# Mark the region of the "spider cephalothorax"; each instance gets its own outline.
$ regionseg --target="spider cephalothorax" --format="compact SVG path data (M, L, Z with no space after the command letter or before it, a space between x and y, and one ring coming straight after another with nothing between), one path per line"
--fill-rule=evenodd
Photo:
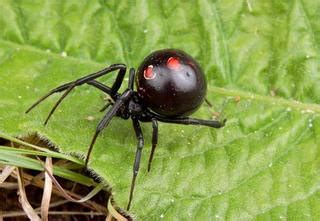
M139 67L136 75L134 69L130 67L128 87L124 92L120 93L118 91L123 82L127 67L123 64L114 64L102 70L57 87L41 98L29 108L26 112L27 113L45 99L51 95L58 92L64 92L50 112L45 122L45 125L55 110L62 101L74 88L83 84L90 84L112 97L102 110L107 110L97 127L89 147L85 163L86 167L87 166L92 148L99 134L109 123L114 116L116 116L126 119L131 118L137 139L137 149L133 169L133 175L128 205L126 209L130 208L136 177L138 173L143 145L144 141L142 131L139 122L152 122L153 131L152 140L152 147L149 159L148 170L149 172L158 138L158 121L168 123L201 125L219 128L224 126L225 121L205 120L190 118L188 116L199 108L205 99L207 85L205 77L199 65L191 56L180 50L174 49L157 50L146 57ZM95 80L100 77L118 69L118 74L111 88ZM136 83L136 92L134 89L134 80Z

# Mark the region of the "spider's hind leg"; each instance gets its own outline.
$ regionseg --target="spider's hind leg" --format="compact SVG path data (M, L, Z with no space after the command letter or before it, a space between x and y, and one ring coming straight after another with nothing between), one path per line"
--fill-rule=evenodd
M189 125L198 125L207 126L215 128L219 128L224 127L225 123L226 123L226 119L222 120L223 121L213 120L207 120L191 118L187 117L179 118L167 118L156 115L155 117L158 121L168 123L180 124Z
M153 130L152 137L152 146L149 158L148 165L148 172L150 172L152 160L153 160L154 153L157 145L158 139L158 124L156 119L152 119L151 122L152 120L152 126Z

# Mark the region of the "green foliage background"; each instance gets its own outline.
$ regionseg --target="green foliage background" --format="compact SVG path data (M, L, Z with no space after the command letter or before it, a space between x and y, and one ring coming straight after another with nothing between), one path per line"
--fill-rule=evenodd
M286 220L316 220L320 218L320 138L320 104L319 46L320 40L320 2L313 0L282 0L260 1L256 0L192 1L165 0L161 1L75 1L54 1L0 0L0 130L10 135L22 135L36 131L47 137L64 151L85 154L97 123L102 116L98 111L104 104L104 94L86 85L74 91L64 102L46 127L42 125L47 113L59 96L52 97L27 116L23 112L39 97L56 86L98 70L113 63L123 63L136 68L144 57L153 50L170 47L183 49L198 60L206 73L209 85L208 98L215 106L214 110L204 105L194 116L209 119L214 111L222 111L228 119L226 127L219 130L203 127L160 124L160 138L151 173L146 171L151 142L151 124L143 124L146 143L134 198L132 211L139 220ZM116 202L124 208L128 198L136 142L130 121L115 118L96 143L90 166L113 187ZM110 85L115 76L103 77L103 82ZM88 116L94 116L94 121L87 120Z

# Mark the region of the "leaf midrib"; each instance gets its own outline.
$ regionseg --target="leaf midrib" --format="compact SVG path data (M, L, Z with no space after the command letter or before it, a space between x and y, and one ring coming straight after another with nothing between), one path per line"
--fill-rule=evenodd
M300 101L294 100L290 100L280 97L274 96L268 96L240 90L235 90L227 88L217 87L210 87L209 90L215 93L226 96L238 97L242 99L261 101L274 105L281 106L298 110L301 110L302 113L313 113L320 114L320 104L305 103ZM15 48L19 48L19 50L23 49L27 51L31 51L42 54L49 55L56 58L60 59L69 60L76 63L85 63L100 68L106 66L106 63L102 63L92 60L84 59L70 56L62 57L61 54L55 53L51 51L44 51L43 49L35 47L34 45L22 44L2 39L0 39L0 43L6 44Z

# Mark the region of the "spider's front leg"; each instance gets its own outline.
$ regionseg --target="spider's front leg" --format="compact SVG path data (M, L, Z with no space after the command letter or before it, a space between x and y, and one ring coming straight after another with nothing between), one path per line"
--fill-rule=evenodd
M56 109L66 96L76 87L86 83L92 85L101 90L109 94L114 97L117 93L117 92L120 87L124 77L126 70L126 66L123 64L114 64L104 69L73 81L62 85L52 90L47 94L42 97L31 106L26 112L27 113L30 111L44 100L53 94L59 92L65 91L58 101L55 104L51 110L44 124L47 124L48 121ZM111 88L108 87L94 80L95 79L114 71L119 70L118 76L117 76L116 80Z
M133 193L135 185L136 178L139 170L141 157L142 151L144 144L144 140L141 128L139 122L136 118L132 118L133 125L135 132L137 140L137 146L134 163L133 168L133 174L130 192L128 205L127 206L127 210L131 209L130 208L131 203L133 195Z
M132 90L126 90L116 101L112 107L108 110L97 126L97 127L91 142L87 153L85 162L85 166L87 166L92 150L97 138L100 133L110 122L113 117L117 114L119 109L131 98L132 94Z
M94 135L91 142L87 153L85 163L85 167L88 164L91 152L97 138L99 134L110 122L113 117L117 115L119 109L124 105L132 98L134 81L135 71L132 67L129 72L129 78L128 87L120 96L117 92L119 89L121 85L120 80L122 83L123 79L123 75L119 74L114 85L117 85L111 88L115 88L115 93L116 93L114 97L115 102L110 109L106 113L102 119L99 123L97 127Z

